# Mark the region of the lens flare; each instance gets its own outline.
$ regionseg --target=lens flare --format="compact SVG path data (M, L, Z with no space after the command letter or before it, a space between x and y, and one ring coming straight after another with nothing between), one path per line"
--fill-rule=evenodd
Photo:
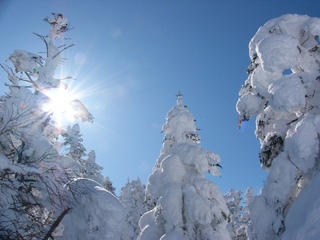
M72 93L67 89L62 87L59 88L50 90L44 93L49 98L47 102L44 104L43 109L44 111L50 113L48 114L52 114L53 119L60 125L61 125L63 121L74 121L75 119L73 116L74 109L71 103L76 99L76 95Z

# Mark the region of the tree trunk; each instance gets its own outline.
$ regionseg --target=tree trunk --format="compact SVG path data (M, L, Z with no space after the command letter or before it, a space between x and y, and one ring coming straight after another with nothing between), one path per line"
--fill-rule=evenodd
M44 238L42 239L44 240L48 240L48 239L53 236L51 236L53 232L58 226L64 217L69 211L72 208L68 208L64 210L52 225L51 227Z

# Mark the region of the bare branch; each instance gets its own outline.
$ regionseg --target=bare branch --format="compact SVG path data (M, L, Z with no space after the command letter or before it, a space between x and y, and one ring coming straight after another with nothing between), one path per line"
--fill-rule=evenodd
M35 33L32 34L34 34L40 38L45 44L46 46L46 50L47 56L48 58L48 42L47 42L45 37L39 34Z
M74 46L76 44L72 44L70 45L65 47L52 57L52 59L56 57L62 53L64 51L69 48Z
M28 73L28 72L25 71L24 73L26 74L29 80L34 86L37 90L41 91L41 90L37 83L34 82L31 77Z

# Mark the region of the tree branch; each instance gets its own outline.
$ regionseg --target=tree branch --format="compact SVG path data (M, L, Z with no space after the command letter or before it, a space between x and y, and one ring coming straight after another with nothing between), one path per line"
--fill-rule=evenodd
M54 231L58 226L64 217L71 209L69 206L68 208L63 211L52 225L46 235L43 239L44 240L50 240L48 239L52 237L52 234Z
M65 47L52 57L52 59L59 55L65 50L69 48L74 46L76 44L73 44L69 45Z

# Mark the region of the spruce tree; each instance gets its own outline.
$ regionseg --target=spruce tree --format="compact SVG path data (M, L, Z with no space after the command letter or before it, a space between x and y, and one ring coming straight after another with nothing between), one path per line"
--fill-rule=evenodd
M291 220L286 218L291 207L299 196L300 192L319 175L319 156L320 88L319 77L320 61L319 41L320 31L320 19L302 15L287 14L271 20L259 28L249 44L249 51L251 63L248 69L248 77L241 89L237 107L240 119L240 127L242 121L246 121L256 115L256 129L255 133L261 144L259 157L262 167L270 171L260 195L256 196L251 205L250 213L253 230L252 238L263 239L279 239L287 229L286 222Z
M253 196L253 188L248 188L245 193L245 200L243 203L242 191L238 190L231 189L228 193L223 196L226 200L227 206L230 212L230 221L227 226L229 232L232 239L237 240L244 240L250 238L251 228L250 223L251 223L250 219L250 215L249 208L250 208Z
M217 186L205 178L205 173L210 173L214 175L220 175L218 168L220 160L218 155L203 149L199 145L200 141L200 137L197 133L194 118L186 106L182 103L182 93L177 94L177 105L172 108L168 113L166 117L166 122L163 126L164 137L162 147L159 158L157 160L152 173L149 177L146 192L147 198L156 205L152 210L144 214L140 220L140 224L141 232L138 239L142 240L163 239L228 239L231 237L226 229L227 218L229 214L225 201Z
M126 223L123 229L122 238L123 240L127 240L132 239L132 240L137 239L138 235L140 231L139 226L139 220L142 215L149 210L147 204L145 200L145 191L146 185L142 184L139 178L136 180L132 180L127 182L125 186L121 188L121 193L119 197L120 201L124 205L126 216Z

